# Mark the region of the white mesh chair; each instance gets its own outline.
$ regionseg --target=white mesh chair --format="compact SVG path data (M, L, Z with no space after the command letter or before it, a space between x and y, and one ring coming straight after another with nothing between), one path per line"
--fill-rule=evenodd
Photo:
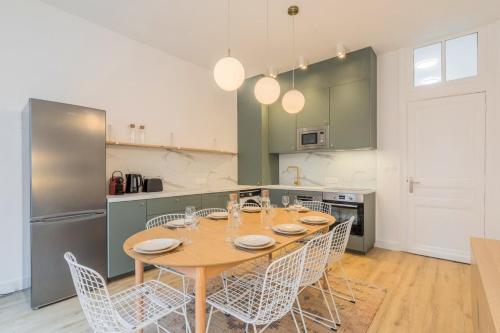
M153 218L147 221L146 225L146 229L150 229L155 227L164 226L166 227L167 223L171 221L183 219L185 218L184 214L164 214L166 215L161 215ZM159 273L157 279L160 280L163 273L167 272L177 276L182 279L182 292L187 293L188 286L189 282L188 278L182 273L168 267L157 265L154 266L159 269Z
M166 328L160 325L158 321L165 316L172 313L177 313L184 317L187 332L191 332L188 321L185 306L190 300L188 296L175 289L156 280L152 280L125 290L114 295L110 295L104 280L100 274L93 270L78 263L72 253L66 252L64 256L69 266L74 285L81 305L87 320L92 330L101 333L134 332L154 323L159 331L169 332Z
M245 202L242 206L242 208L249 207L254 207L261 208L261 205L258 204L253 202L247 202L249 201Z
M205 208L207 209L202 209L195 212L195 216L200 217L206 217L211 214L213 213L220 212L227 212L227 209L221 208Z
M320 201L301 201L300 204L305 207L311 210L311 211L315 211L320 212L331 215L331 205L327 203Z
M304 317L307 317L325 326L334 330L337 330L337 325L326 296L327 291L322 284L321 279L324 275L325 268L329 259L332 243L334 233L331 231L327 233L319 235L312 239L305 245L306 253L304 264L304 271L301 280L301 287L298 294L302 293L307 287L312 287L321 291L322 296L331 319L326 319L302 309L298 296L296 299L297 306L294 310L299 312L305 332L307 332L307 327L305 323ZM335 302L333 301L333 306L338 319L339 316Z
M207 327L207 333L209 328L214 309L233 316L246 323L247 332L249 325L253 326L254 333L257 333L257 326L263 326L258 332L264 331L269 325L290 313L293 318L296 328L300 332L292 307L297 295L301 280L304 266L305 248L301 248L271 263L263 276L248 274L236 280L223 289L209 296L207 302L211 307Z
M332 244L332 248L330 256L328 261L328 265L324 272L325 278L332 301L333 299L332 294L338 297L355 303L356 301L355 297L350 284L349 279L342 265L342 260L349 238L350 232L355 218L353 215L349 220L341 223L334 227L333 232L334 234ZM343 278L347 286L350 296L351 297L346 297L337 293L332 292L332 289L329 282L327 278L327 272L335 263L338 263L340 267Z

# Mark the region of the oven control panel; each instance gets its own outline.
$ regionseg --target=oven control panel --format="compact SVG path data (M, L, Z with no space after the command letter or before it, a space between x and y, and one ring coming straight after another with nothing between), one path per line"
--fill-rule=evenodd
M326 192L324 193L323 194L323 200L335 201L354 202L363 202L363 194L356 193L342 192Z

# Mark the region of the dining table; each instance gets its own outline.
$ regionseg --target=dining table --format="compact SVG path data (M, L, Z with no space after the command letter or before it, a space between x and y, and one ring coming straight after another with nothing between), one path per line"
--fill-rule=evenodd
M182 231L182 235L188 234L189 241L172 251L160 254L144 254L134 251L134 245L147 240L162 238L179 238L179 230L160 226L139 232L129 237L123 244L123 249L127 255L135 260L135 284L141 284L144 280L144 264L164 266L175 270L194 280L195 316L195 333L205 333L206 317L206 288L208 279L218 276L236 266L266 256L271 257L272 253L290 246L297 242L317 233L327 231L330 226L335 223L335 217L321 212L311 211L300 212L292 211L282 208L274 208L270 214L255 212L250 213L242 212L239 219L238 227L233 229L228 228L228 219L215 220L208 218L200 218L196 227L189 231ZM246 235L264 235L272 237L275 241L274 245L268 248L257 250L250 250L242 249L234 245L232 238ZM273 226L290 223L303 225L306 229L304 233L297 235L285 235L273 231ZM300 217L311 216L323 216L327 221L323 224L307 224L300 222Z

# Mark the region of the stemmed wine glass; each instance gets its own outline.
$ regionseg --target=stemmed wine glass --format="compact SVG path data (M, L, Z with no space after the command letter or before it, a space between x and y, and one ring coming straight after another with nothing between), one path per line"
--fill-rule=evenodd
M285 195L286 196L282 196L282 203L285 208L287 208L288 204L289 206L290 200L289 196Z
M187 231L186 244L191 244L192 242L190 235L191 231L195 228L196 221L195 216L196 208L193 206L187 206L185 209L185 216L184 223Z

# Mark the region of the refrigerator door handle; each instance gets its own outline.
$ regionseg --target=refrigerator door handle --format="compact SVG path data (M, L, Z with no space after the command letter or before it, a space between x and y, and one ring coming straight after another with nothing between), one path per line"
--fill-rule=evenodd
M36 218L31 221L33 223L45 223L56 222L64 220L64 221L73 220L77 220L79 221L83 219L95 218L99 216L105 216L106 214L106 210L94 210L96 211L76 212L74 213L55 216L45 217Z

